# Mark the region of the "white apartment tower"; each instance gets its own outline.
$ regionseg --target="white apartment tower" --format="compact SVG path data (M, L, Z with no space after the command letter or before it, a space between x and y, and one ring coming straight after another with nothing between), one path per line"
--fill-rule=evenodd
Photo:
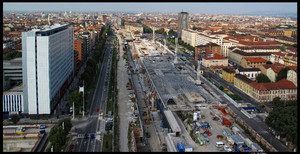
M52 113L58 101L57 101L66 85L73 76L74 55L73 52L73 27L66 24L63 25L55 24L50 27L48 26L43 29L36 29L26 32L22 32L22 56L23 78L23 83L24 87L23 90L24 112L30 115L48 115Z

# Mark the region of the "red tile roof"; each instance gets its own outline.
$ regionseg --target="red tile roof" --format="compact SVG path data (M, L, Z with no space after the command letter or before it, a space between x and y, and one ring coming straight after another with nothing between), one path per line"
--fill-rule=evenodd
M285 68L284 67L284 65L272 65L271 68L275 73L279 73L281 69Z
M267 91L271 90L288 89L297 89L297 87L290 81L286 79L281 79L280 81L272 83L263 83L251 82L249 85L253 87L258 90L262 90Z
M222 56L218 54L212 54L215 56L211 57L204 57L202 58L208 60L215 59L227 59L227 58Z
M265 63L267 62L267 60L263 58L259 57L245 57L246 61L248 61L252 63L262 62Z
M280 52L275 52L274 54L284 57L286 55L284 53Z

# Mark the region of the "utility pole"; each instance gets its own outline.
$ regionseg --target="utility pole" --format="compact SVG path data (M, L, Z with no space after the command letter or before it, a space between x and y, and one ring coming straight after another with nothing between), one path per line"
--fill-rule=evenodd
M84 106L84 79L83 82L83 118L84 116L84 111L85 113Z

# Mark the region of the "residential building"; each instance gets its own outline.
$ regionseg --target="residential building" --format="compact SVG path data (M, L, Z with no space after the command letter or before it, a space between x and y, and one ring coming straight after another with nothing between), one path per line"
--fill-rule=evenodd
M182 30L184 29L188 29L189 27L189 14L186 12L182 12L178 13L178 27L177 31L178 35L178 38L181 38L182 34Z
M290 69L292 70L288 70L287 75L287 80L288 80L294 83L294 84L297 88L297 77L298 79L297 74L297 69Z
M202 65L206 67L208 67L218 65L228 66L228 59L218 54L212 54L214 55L210 55L202 58Z
M181 40L188 44L189 44L194 47L195 47L196 39L197 31L194 31L190 29L183 29L182 32Z
M260 57L268 61L270 60L270 56L273 54L270 52L259 52L249 53L239 50L233 50L235 51L229 52L228 57L228 59L232 61L238 65L241 65L241 60L246 57Z
M222 78L228 82L232 83L233 81L234 83L234 77L236 74L235 70L232 69L224 68L222 72Z
M218 45L218 44L210 42L211 43L208 43L204 45L199 45L195 47L195 59L196 59L200 56L198 55L205 54L207 55L212 54L217 54L221 55L222 54L221 51L221 46Z
M264 64L266 65L261 65L257 67L260 69L260 70L262 74L266 75L267 73L267 69L271 67L273 64Z
M240 74L236 74L234 77L234 86L250 96L252 96L253 91L253 87L249 85L251 84L249 83L255 82L251 80L245 75Z
M15 114L22 113L24 112L24 108L27 108L24 106L23 99L23 93L22 86L19 86L14 88L10 90L8 91L10 92L4 92L3 95L3 113Z
M217 65L215 66L210 66L211 70L212 68L213 73L218 74L222 79L222 73L224 68L233 69L235 68L232 66L225 66L221 65Z
M257 68L258 66L266 64L267 60L263 58L259 57L246 57L241 60L241 65L243 68L247 68L252 67Z
M22 33L22 56L23 78L23 84L24 86L23 93L24 113L34 116L44 115L46 116L52 113L59 99L65 91L69 82L73 77L74 61L73 38L73 27L66 24L62 25L58 24L54 24L52 27L46 26L42 29L34 29L30 31Z
M236 71L237 74L245 75L245 76L253 81L255 81L257 76L261 73L261 70L258 68L238 68Z
M3 72L5 77L10 80L18 82L18 81L22 81L22 58L20 57L21 58L17 58L10 60L4 60L3 63Z
M290 81L286 79L281 79L280 81L272 83L263 83L251 82L250 85L251 86L253 87L252 97L257 101L261 103L267 102L271 102L276 97L280 97L282 101L283 100L297 100L297 87Z
M280 71L280 70L284 68L284 65L283 65L276 63L277 64L273 64L271 67L267 69L267 73L266 74L271 81L271 82L275 82L276 80L277 75Z

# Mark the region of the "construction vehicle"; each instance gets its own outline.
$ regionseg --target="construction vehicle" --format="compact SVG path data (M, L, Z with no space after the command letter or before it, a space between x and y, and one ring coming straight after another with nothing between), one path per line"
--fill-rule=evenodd
M231 123L229 120L223 117L222 116L223 121L222 119L222 125L223 123L226 127L230 127Z
M212 135L210 131L209 132L208 128L205 128L206 130L207 135L210 136Z
M235 144L233 145L235 152L248 152L251 150L244 144Z
M216 107L225 115L227 115L227 113L219 106Z

